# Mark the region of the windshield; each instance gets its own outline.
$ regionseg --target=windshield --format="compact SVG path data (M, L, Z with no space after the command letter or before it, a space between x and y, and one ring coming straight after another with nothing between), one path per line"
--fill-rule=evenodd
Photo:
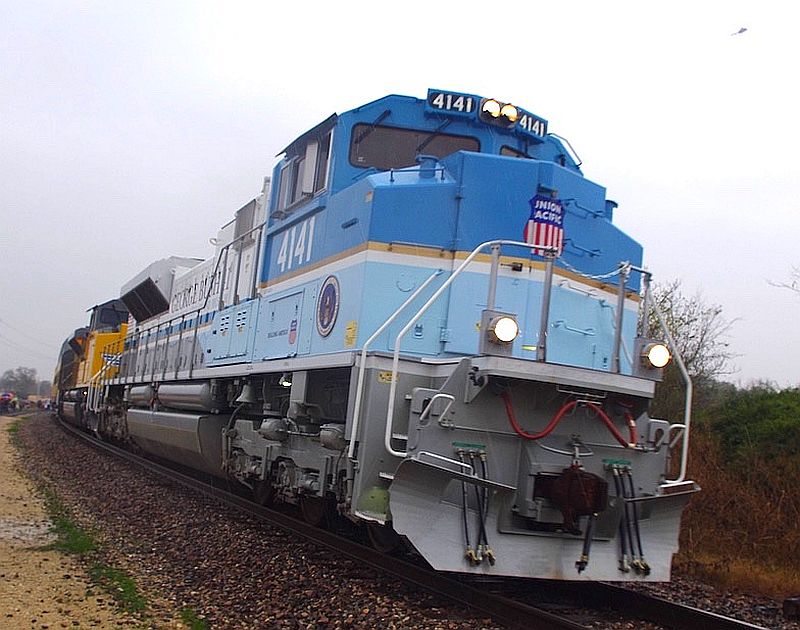
M416 165L417 154L433 155L440 158L460 150L477 152L481 149L477 139L472 137L441 133L430 130L415 130L365 124L358 124L353 127L349 157L351 165L365 168L372 167L382 171Z

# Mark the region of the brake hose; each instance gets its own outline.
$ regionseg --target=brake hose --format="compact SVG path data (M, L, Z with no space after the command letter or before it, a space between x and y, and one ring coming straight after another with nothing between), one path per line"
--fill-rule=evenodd
M562 406L542 431L532 434L522 429L516 419L508 390L504 390L501 394L504 402L510 424L514 430L520 437L530 440L538 440L550 434L568 412L575 408L579 404L577 400L569 401ZM618 442L625 448L635 448L635 424L629 423L631 435L631 442L626 441L617 429L608 415L597 404L590 402L585 402L586 407L591 409L603 422Z

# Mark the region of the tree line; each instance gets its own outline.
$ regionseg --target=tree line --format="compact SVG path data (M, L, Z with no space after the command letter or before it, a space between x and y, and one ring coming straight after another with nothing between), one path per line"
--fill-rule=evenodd
M7 392L14 392L19 399L24 399L31 395L36 395L44 397L49 397L51 392L51 382L47 380L40 381L37 377L37 372L34 368L20 367L7 370L0 377L0 393Z

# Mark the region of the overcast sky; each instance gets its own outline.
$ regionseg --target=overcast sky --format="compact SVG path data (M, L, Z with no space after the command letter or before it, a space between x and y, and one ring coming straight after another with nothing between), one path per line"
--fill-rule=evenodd
M584 162L583 172L620 204L614 220L644 245L646 263L659 281L681 279L685 290L722 307L725 319L736 320L729 340L737 357L732 381L768 379L780 385L800 385L798 316L800 296L768 283L788 279L792 265L799 265L800 203L800 98L795 78L800 49L796 18L788 2L416 2L145 2L0 0L0 372L19 366L35 367L42 379L50 379L60 344L71 330L87 322L86 308L119 295L119 287L153 260L169 255L210 256L209 240L236 209L256 195L279 150L325 117L393 92L423 97L430 86L513 101L548 120L551 131L568 138Z

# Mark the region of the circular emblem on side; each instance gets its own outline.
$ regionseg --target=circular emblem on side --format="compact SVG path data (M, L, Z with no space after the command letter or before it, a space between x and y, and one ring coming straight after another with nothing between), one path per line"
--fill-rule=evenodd
M339 307L340 288L336 276L328 276L325 280L320 291L317 306L317 313L316 324L318 332L322 337L327 337L333 328L337 318Z

